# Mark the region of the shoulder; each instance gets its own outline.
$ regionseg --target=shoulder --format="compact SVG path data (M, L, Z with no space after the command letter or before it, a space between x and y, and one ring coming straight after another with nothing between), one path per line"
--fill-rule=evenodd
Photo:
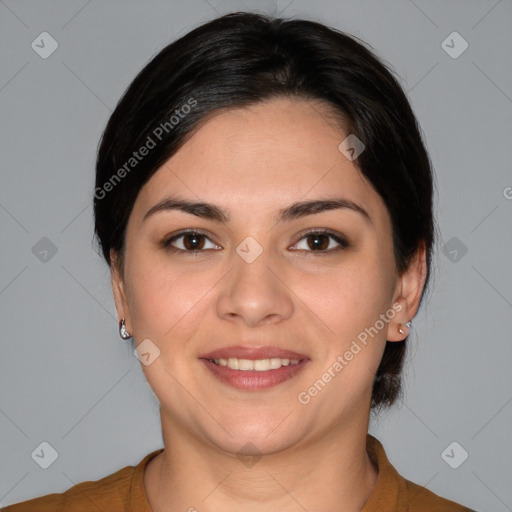
M62 493L52 493L2 508L1 512L76 512L90 509L103 510L102 505L108 504L110 512L115 512L124 510L131 478L134 468L127 466L112 474L95 481L86 481L75 485Z
M390 462L380 441L368 434L367 439L367 449L371 459L378 468L378 475L376 485L363 510L365 512L451 512L476 512L455 502L437 495L428 489L401 476Z
M145 456L137 466L126 466L111 474L95 481L85 481L75 485L63 492L49 494L11 505L0 509L1 512L82 512L86 510L108 510L108 512L124 512L131 509L130 501L136 493L140 493L141 480L144 468L148 461L162 450L158 450Z
M477 512L455 502L439 496L426 488L408 480L404 479L407 490L408 502L411 512Z

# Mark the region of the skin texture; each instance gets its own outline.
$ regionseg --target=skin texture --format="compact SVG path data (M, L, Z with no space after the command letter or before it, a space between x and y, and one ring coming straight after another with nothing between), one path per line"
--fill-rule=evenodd
M137 345L149 338L161 352L151 365L140 365L160 404L164 451L150 462L145 473L146 492L154 512L186 510L211 511L262 510L360 511L378 477L365 449L372 383L387 340L400 343L406 336L397 329L416 315L426 271L424 247L420 248L405 275L397 276L393 254L391 221L384 202L337 146L347 137L321 102L292 99L273 99L263 103L218 114L206 121L170 160L156 172L139 193L128 223L123 275L112 265L112 284L119 318L123 318ZM237 390L215 379L198 357L215 349L234 345L271 345L305 354L311 359L297 376L272 388L260 391ZM394 305L400 310L307 405L296 398L314 384L351 345L356 336L374 323ZM371 221L351 209L331 210L276 224L274 217L279 210L295 202L336 197L346 198L365 208ZM230 212L230 222L216 222L178 211L161 211L142 220L147 211L165 197L175 194L188 200L215 203ZM161 242L187 227L203 232L199 254L169 252ZM331 238L320 239L323 253L304 235L312 229L328 229L347 237L350 247L333 250L341 245ZM250 235L264 250L251 264L241 258L235 248ZM250 468L237 455L262 455ZM173 241L175 248L194 247L186 237Z

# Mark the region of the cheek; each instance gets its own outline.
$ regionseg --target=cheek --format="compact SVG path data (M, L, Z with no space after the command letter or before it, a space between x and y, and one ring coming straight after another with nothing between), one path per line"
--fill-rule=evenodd
M392 270L374 257L361 255L346 260L322 275L300 276L294 288L301 299L329 329L330 333L339 343L338 349L358 335L364 329L373 325L379 317L389 309L393 288Z
M130 283L129 294L130 310L132 314L136 337L141 340L147 338L153 340L159 345L169 348L179 349L180 344L170 343L179 334L180 341L186 341L198 327L205 315L203 309L207 301L207 295L218 279L216 272L198 271L185 271L164 256L154 253L138 254L133 250L133 260L127 279Z
M360 259L357 265L347 265L325 276L319 281L317 277L305 281L301 279L301 288L297 295L308 298L305 301L322 321L317 323L316 334L322 333L321 340L317 350L318 364L310 381L311 387L318 380L329 383L322 392L322 399L317 401L318 410L324 410L327 417L338 410L333 403L341 407L352 407L365 402L372 388L374 376L382 356L385 345L389 321L394 315L394 311L390 309L391 289L389 269L379 266L375 260L369 260L364 265ZM390 311L393 315L389 314L387 323L381 319ZM329 326L329 331L325 330L324 325ZM328 331L328 337L322 334Z

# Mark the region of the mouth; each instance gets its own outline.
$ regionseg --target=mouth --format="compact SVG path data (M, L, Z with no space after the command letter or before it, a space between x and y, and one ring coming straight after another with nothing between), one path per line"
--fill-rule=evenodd
M226 366L232 370L247 371L262 371L275 370L284 367L297 365L303 359L275 358L267 358L252 360L253 359L233 358L220 358L218 359L209 359L209 362L222 366Z
M214 376L223 383L240 390L255 391L266 389L276 386L294 377L307 365L310 360L306 355L273 347L242 347L238 346L221 349L199 357L201 361Z

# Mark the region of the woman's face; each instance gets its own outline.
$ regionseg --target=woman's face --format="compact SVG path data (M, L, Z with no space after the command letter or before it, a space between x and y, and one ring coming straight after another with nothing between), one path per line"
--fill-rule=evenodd
M397 327L414 316L422 286L415 273L396 276L390 218L384 202L338 148L348 134L342 133L321 103L278 98L246 108L215 115L151 178L138 195L127 226L124 280L112 273L117 309L140 348L143 372L160 403L163 427L236 454L250 441L257 452L266 453L314 441L350 428L366 432L373 379L387 341L402 341ZM182 211L176 208L153 208L170 199L211 205ZM340 200L346 207L326 208L291 205ZM179 235L183 230L195 230L199 235ZM226 217L221 221L216 209L223 211Z

